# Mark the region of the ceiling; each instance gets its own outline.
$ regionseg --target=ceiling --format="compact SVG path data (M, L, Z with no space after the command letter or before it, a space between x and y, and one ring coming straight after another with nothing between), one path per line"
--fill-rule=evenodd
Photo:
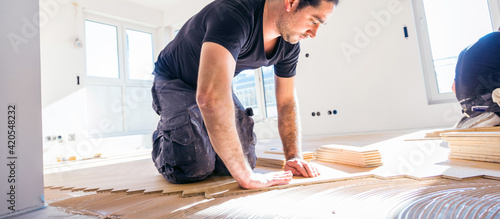
M165 11L174 7L183 2L185 2L188 0L124 0L138 5L140 5L145 7L152 8L158 10ZM192 1L194 0L190 0Z

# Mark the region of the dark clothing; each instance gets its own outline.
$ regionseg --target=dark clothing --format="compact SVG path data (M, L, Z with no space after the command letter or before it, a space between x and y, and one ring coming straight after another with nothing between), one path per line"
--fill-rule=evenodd
M199 109L196 103L195 96L195 90L180 80L169 80L157 75L152 89L153 101L153 108L161 118L156 131L153 135L153 145L152 158L158 171L171 183L186 183L199 181L204 179L211 174L224 175L230 175L225 165L215 152L210 141ZM235 103L236 125L242 147L247 160L253 169L256 164L256 159L255 148L256 140L253 131L254 122L249 112L245 110L234 94L233 97Z
M486 112L494 112L500 116L500 106L492 101L491 94L495 89L500 87L500 32L493 32L481 38L475 43L462 51L459 56L456 68L455 83L456 96L463 108L463 112L466 116L475 117L483 112L476 112L471 110L472 106L489 106Z
M279 37L274 54L270 57L266 57L263 40L263 12L265 0L215 0L190 19L184 25L179 31L174 40L166 46L159 56L153 73L170 79L180 79L191 87L196 88L198 75L201 47L204 42L213 42L221 45L227 49L232 55L236 62L236 68L235 75L239 74L242 70L258 68L262 66L267 66L274 65L275 69L275 74L280 77L293 77L296 73L296 64L300 50L299 44L292 45Z
M171 183L188 183L202 180L211 174L229 175L229 171L213 149L199 109L196 103L196 92L201 49L203 42L211 42L219 44L226 48L232 55L236 62L235 77L242 70L274 65L276 75L280 77L293 77L296 73L296 65L300 49L299 44L293 45L279 38L274 51L270 57L266 56L263 40L263 11L266 0L215 0L195 15L182 27L173 41L168 44L159 56L153 73L156 77L152 91L153 97L153 108L161 117L157 129L153 135L153 145L152 158L159 172ZM256 163L255 146L256 140L253 131L254 122L251 116L251 109L245 110L233 93L237 129L244 154L251 167L254 168Z

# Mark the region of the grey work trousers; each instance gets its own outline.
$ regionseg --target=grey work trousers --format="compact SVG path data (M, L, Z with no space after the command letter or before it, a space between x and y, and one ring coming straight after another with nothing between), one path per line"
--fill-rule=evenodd
M165 179L171 183L187 183L200 181L212 174L219 175L230 175L229 171L214 150L211 143L199 108L196 102L196 91L179 79L170 80L156 75L152 90L153 102L153 108L157 113L161 117L156 130L153 135L153 143L152 158L155 165L159 172L163 175ZM250 108L245 110L242 105L233 93L233 98L235 106L236 126L244 154L251 167L254 168L256 164L256 157L255 150L256 138L253 130L254 122L251 117L253 114Z

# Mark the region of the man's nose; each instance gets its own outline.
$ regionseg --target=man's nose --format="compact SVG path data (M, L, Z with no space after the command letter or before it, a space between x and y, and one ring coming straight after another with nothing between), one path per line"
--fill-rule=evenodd
M316 27L313 27L307 31L308 36L311 38L315 38L318 28L318 26L314 26Z

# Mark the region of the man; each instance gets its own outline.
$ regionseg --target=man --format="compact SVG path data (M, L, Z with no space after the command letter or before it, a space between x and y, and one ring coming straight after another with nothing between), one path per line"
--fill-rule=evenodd
M162 117L153 136L154 140L152 156L155 164L161 174L171 183L188 183L202 180L212 174L221 175L232 175L242 188L250 189L266 187L291 181L293 175L301 175L307 177L315 177L319 175L317 169L302 159L300 149L297 109L294 93L294 79L296 64L300 50L299 41L308 37L314 38L319 26L325 23L339 0L216 0L208 5L184 24L173 41L166 46L159 56L155 69L155 82L152 90L153 98L153 108ZM233 93L231 86L232 78L244 69L250 69L273 65L275 69L276 96L278 111L278 126L287 161L284 172L278 172L262 175L253 172L256 161L252 114L251 109L244 110L241 104Z
M464 116L455 126L456 128L491 127L496 125L500 125L500 35L500 27L499 30L486 35L480 39L475 43L462 51L457 61L455 81L452 88L461 105Z

